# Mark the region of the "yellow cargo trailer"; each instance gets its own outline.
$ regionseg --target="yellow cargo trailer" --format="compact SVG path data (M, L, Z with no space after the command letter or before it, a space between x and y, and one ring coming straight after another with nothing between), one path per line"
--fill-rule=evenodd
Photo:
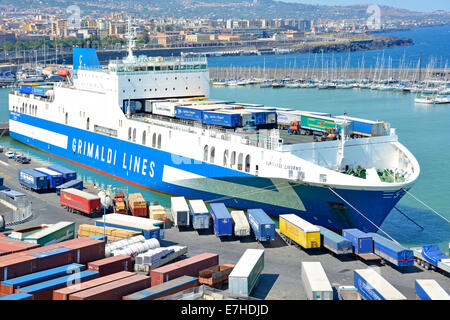
M320 237L320 229L316 226L302 219L296 215L292 214L279 215L279 227L280 233L289 239L289 240L293 241L301 246L306 249L311 248L318 248L321 246Z

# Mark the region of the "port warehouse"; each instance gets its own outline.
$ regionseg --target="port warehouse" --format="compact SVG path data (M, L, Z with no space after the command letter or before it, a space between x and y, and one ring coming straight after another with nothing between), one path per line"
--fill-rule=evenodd
M205 100L201 98L191 98L187 99L147 100L123 100L123 111L127 114L151 114L156 117L175 118L185 121L199 122L207 126L216 126L230 129L242 127L263 129L278 128L288 129L293 122L298 122L301 129L288 132L307 134L325 134L330 129L342 130L341 124L345 119L347 123L346 128L348 135L355 137L371 137L384 135L386 124L382 121L374 121L345 116L333 116L328 113L312 112L265 106L253 104L237 103L233 101ZM19 93L41 97L46 97L52 89L52 83L35 83L31 84L20 85Z
M34 245L32 247L16 249L19 247L17 243L13 244L8 244L9 247L0 243L0 249L3 255L0 258L0 268L3 267L2 274L4 274L4 262L3 258L12 254L14 259L14 255L28 251L34 252L35 249L49 249L42 253L36 254L32 258L25 255L21 255L19 260L13 260L12 265L19 265L12 268L23 268L26 264L29 268L25 274L20 274L20 271L14 271L14 269L7 275L7 279L2 280L10 281L24 276L36 274L36 282L30 281L25 279L21 288L25 290L17 290L17 293L12 293L15 296L10 298L24 299L27 295L34 299L50 299L53 297L49 294L49 290L55 292L58 290L62 290L59 286L68 279L63 276L58 276L62 273L60 268L59 271L53 269L66 266L70 269L70 265L77 264L85 264L86 267L80 267L80 271L83 272L82 277L82 284L86 286L86 291L89 287L89 292L77 295L70 299L70 295L65 297L70 300L81 299L94 299L97 297L110 297L107 299L125 299L125 297L137 292L148 291L150 287L157 291L168 292L168 295L180 291L168 289L171 288L171 284L166 284L166 288L158 288L158 285L162 285L165 281L159 284L152 285L151 280L149 285L143 278L135 279L130 282L134 285L132 287L135 291L125 294L126 290L124 288L126 280L115 284L121 289L113 289L114 285L102 282L102 278L107 276L108 271L104 271L100 276L100 267L106 263L98 263L97 260L105 259L106 253L105 249L98 259L90 261L88 257L76 254L77 258L70 260L70 249L70 244L63 246L68 240L59 240L57 244L41 245L37 243L33 244L26 241L20 241L21 244L27 246ZM283 231L281 227L282 224L281 219L289 220L289 217L280 216L280 235L301 247L305 250L314 250L315 248L323 246L325 248L325 242L329 246L328 250L334 254L346 254L350 255L355 252L368 251L372 248L372 252L382 255L383 253L387 256L395 256L394 260L390 261L386 258L383 259L393 266L397 264L402 267L401 263L405 260L407 264L411 265L411 249L408 254L408 250L383 237L375 235L361 233L354 238L363 239L372 239L372 245L363 245L355 247L351 246L351 252L348 251L348 244L352 241L330 230L321 233L322 228L309 224L305 221L291 221L292 226L290 226L291 233L293 228L299 232L303 232L305 235L309 235L311 239L305 236L304 239L310 240L302 240L291 235L291 238L288 237L289 232ZM252 267L247 271L248 277L237 276L240 266L234 274L230 273L228 278L229 288L228 290L231 295L251 295L251 292L258 283L258 276L262 273L264 266L261 267L261 263L249 258L249 253L242 256L243 262L239 263L241 260L235 262L236 266L244 265ZM105 216L110 224L109 228L126 230L132 232L141 232L142 235L147 230L157 230L157 232L147 234L147 240L156 240L161 239L161 228L163 225L162 221L152 221L152 219L115 214L108 214ZM189 277L198 278L201 271L219 265L219 256L213 253L209 253L191 260L199 260L201 263L194 261L186 266L177 266L183 270L178 274L176 273L177 267L171 267L171 270L167 271L162 270L159 274L166 274L170 275L175 274L175 278L169 281L177 279L184 276ZM233 293L234 289L230 289L230 280L233 286L237 282L246 281L247 289L246 293ZM133 276L135 273L130 271L129 264L122 262L122 266L118 266L116 261L116 268L110 268L113 275L119 272L130 272ZM183 285L179 283L173 285L185 290L199 285L199 283L190 279L190 281L185 281L180 280ZM235 224L232 215L223 218L217 213L218 219L226 219L225 225L230 224L229 220L231 216L231 225ZM29 235L38 234L44 230L54 226L44 226L40 231L38 227L34 232L30 230ZM365 296L360 292L364 299L371 299L380 298L381 295ZM222 230L220 225L217 233L215 234L219 237L228 237L231 235L222 235ZM61 259L64 264L56 266L52 259ZM88 267L89 262L96 263L98 269L93 269ZM316 238L312 239L312 235L318 231L312 227L318 228L319 239L317 239L317 234L315 234ZM47 271L51 274L55 274L55 277L42 274L43 271ZM148 226L144 225L140 219L145 219L149 222ZM165 266L169 265L190 259L188 258L177 262L171 261ZM387 295L381 297L388 299L399 298ZM92 241L99 241L106 248L105 242L100 240L92 239ZM159 298L159 295L154 296L150 293L144 293L150 296L150 298L155 297ZM59 222L54 224L62 227L65 223ZM304 277L311 277L308 275L302 275L302 282L305 283ZM109 215L111 218L118 217L123 217L116 220L110 220ZM355 230L347 230L348 233L355 234ZM142 284L146 285L141 289L135 289ZM196 211L188 205L187 206L189 211ZM11 238L5 238L9 241L19 241ZM38 259L39 263L32 263L33 259ZM354 282L354 287L358 290L358 283ZM104 220L100 218L95 221L100 223ZM253 228L251 227L252 236L255 236ZM90 285L91 281L97 281L91 286ZM244 213L247 222L250 220ZM150 279L152 271L149 267ZM97 285L101 288L93 290ZM215 211L223 210L223 206L218 207L222 208ZM8 247L11 253L6 253ZM354 275L358 280L360 275ZM19 251L14 253L14 248ZM75 234L69 237L75 238ZM58 245L64 244L61 247L55 246ZM90 239L81 237L80 239ZM10 269L8 264L8 274ZM19 279L15 282L20 283ZM231 233L233 236L233 227ZM26 231L24 236L28 235ZM49 257L58 257L56 258L47 258ZM262 258L262 264L265 258ZM40 268L46 268L42 271ZM304 288L310 288L305 285ZM413 257L412 263L415 262ZM200 211L204 211L203 207ZM155 224L159 224L159 228ZM131 260L131 256L127 256ZM211 225L214 229L214 224ZM158 274L158 271L153 274ZM404 259L406 251L406 258ZM8 292L11 293L10 288ZM309 291L311 289L304 289ZM128 237L127 239L133 239ZM74 256L72 251L72 257ZM365 281L371 281L369 279ZM113 292L119 292L118 294ZM325 293L323 296L326 297ZM250 215L247 211L249 217ZM70 223L65 224L70 225ZM39 238L35 236L34 238ZM72 239L72 241L77 239ZM307 248L309 246L312 248ZM182 274L182 276L177 275Z

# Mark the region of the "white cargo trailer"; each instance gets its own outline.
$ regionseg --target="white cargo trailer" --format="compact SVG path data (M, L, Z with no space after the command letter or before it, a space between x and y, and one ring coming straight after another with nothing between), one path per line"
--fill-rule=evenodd
M163 101L165 102L153 102L152 107L152 113L158 115L166 116L171 117L175 117L176 111L176 107L178 104L174 102L169 102Z
M192 217L192 224L194 229L208 229L210 224L210 217L209 212L203 200L189 200L189 206Z
M423 300L450 300L450 295L434 280L423 279L415 280L415 290L417 298Z
M190 222L190 211L187 203L185 198L183 197L171 197L171 210L173 218L174 224L176 226L189 226Z
M231 214L233 220L234 226L234 232L235 236L242 237L251 235L250 234L250 226L246 216L245 215L244 211L233 211L229 214Z
M333 300L333 290L331 285L320 262L302 262L301 267L301 275L302 281L306 295L308 300Z
M394 287L375 270L372 268L365 269L358 269L354 270L354 285L365 300L406 300L406 297Z
M229 291L230 295L241 296L249 296L254 288L264 267L264 249L247 249L241 257L231 273L230 273L228 281Z

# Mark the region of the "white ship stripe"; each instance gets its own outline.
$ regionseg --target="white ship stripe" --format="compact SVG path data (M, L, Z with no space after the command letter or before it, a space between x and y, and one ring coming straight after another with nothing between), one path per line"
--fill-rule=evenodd
M19 134L35 139L36 139L49 144L65 149L67 149L68 143L68 136L44 129L27 124L17 121L10 119L9 122L9 127L10 131Z

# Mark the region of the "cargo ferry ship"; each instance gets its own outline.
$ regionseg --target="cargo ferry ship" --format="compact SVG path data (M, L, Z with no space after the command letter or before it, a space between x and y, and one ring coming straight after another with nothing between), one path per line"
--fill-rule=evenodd
M9 93L9 124L10 136L24 143L66 160L140 186L169 194L201 199L210 202L223 202L229 207L245 209L260 208L272 215L293 213L315 224L338 230L354 227L367 231L376 231L396 204L419 177L421 167L409 150L399 142L395 130L386 123L342 116L338 117L314 111L302 111L225 101L209 100L209 76L206 57L150 57L133 55L134 37L130 32L128 56L120 60L111 60L107 66L100 66L94 49L74 48L74 63L72 73L65 82L22 85Z

